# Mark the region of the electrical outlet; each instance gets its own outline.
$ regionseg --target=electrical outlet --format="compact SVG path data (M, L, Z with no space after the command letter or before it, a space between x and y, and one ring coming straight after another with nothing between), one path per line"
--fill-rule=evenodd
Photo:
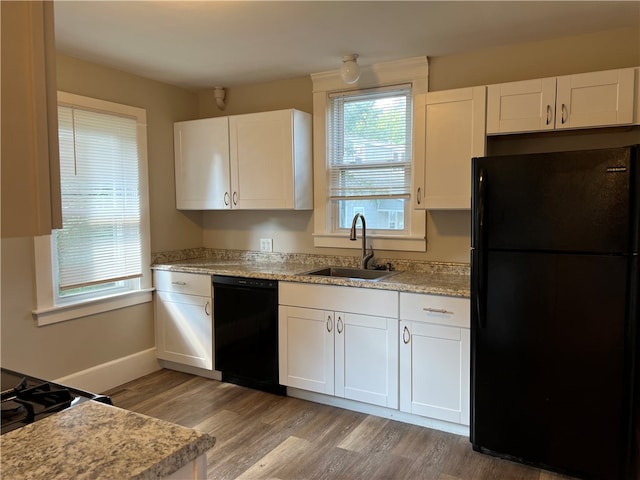
M272 252L273 250L273 240L270 238L261 238L260 241L260 251L265 252Z

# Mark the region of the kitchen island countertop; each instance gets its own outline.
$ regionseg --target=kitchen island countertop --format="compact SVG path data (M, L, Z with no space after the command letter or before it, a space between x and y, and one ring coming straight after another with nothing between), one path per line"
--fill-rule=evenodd
M455 268L441 269L435 272L405 271L398 271L390 276L378 281L356 280L357 279L305 275L304 273L321 266L300 263L206 259L183 260L154 264L153 269L213 275L226 275L253 278L258 278L329 285L335 285L390 290L405 292L422 293L460 297L470 297L470 278L468 274L456 272Z
M11 432L4 434L1 438L2 445L0 470L3 478L56 479L155 479L170 475L198 457L214 446L215 438L205 433L109 405L93 401L88 401Z

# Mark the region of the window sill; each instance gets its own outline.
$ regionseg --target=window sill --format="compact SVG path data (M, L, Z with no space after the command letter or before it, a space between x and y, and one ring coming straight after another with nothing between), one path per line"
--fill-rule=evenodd
M152 301L152 288L148 288L109 296L84 301L78 303L40 308L32 312L33 317L39 327L109 311L150 302Z
M372 247L376 250L403 251L411 251L422 252L426 251L426 240L424 236L405 236L401 237L373 235L367 235L367 248ZM314 247L321 247L346 248L361 248L362 242L360 235L355 242L348 239L348 236L336 234L314 234Z

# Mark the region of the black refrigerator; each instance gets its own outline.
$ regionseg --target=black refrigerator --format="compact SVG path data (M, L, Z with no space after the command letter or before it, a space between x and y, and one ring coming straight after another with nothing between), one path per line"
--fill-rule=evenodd
M538 154L494 156L472 159L472 178L471 321L471 417L470 438L474 450L584 478L603 479L639 478L633 466L637 452L638 357L639 279L640 167L638 146L621 148Z

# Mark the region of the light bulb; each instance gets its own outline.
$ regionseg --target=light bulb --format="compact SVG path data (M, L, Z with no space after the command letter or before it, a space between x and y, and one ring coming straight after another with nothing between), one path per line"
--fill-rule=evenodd
M358 54L351 54L343 57L343 63L340 69L340 73L342 78L345 83L350 84L357 82L360 76L360 69L357 63Z

